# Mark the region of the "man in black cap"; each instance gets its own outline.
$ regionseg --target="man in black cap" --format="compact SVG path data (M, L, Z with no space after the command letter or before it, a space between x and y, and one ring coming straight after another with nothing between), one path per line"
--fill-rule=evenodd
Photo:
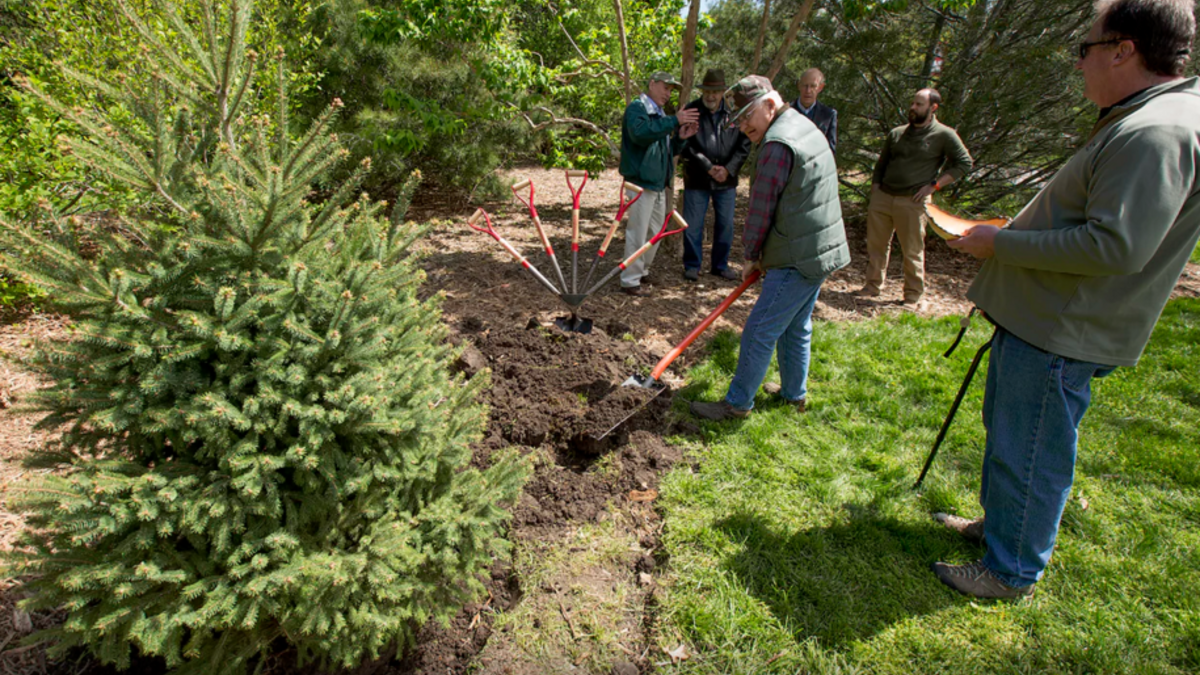
M729 123L730 112L724 101L725 79L722 69L709 69L700 84L701 97L687 104L684 110L696 110L699 116L699 131L688 140L681 154L685 166L683 216L688 225L684 238L684 278L696 282L702 265L704 222L710 199L715 214L711 267L712 273L730 280L739 278L739 274L727 266L733 235L734 209L739 170L750 151L751 141Z

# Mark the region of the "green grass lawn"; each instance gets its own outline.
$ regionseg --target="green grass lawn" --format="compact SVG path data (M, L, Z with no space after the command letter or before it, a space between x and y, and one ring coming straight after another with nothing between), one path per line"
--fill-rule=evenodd
M688 439L696 465L672 471L663 485L664 539L672 576L663 598L663 646L686 643L693 657L662 670L673 673L786 673L861 672L914 673L1200 673L1200 328L1200 301L1182 300L1170 304L1138 369L1121 369L1093 386L1093 404L1081 430L1077 479L1065 513L1055 556L1033 599L1019 604L972 601L942 586L928 569L934 561L970 562L983 551L958 539L928 518L936 510L981 515L976 499L984 437L980 416L984 374L982 367L920 493L911 488L975 350L991 328L978 318L953 358L940 358L958 328L955 318L931 320L906 315L850 324L817 324L808 414L802 416L760 394L756 412L744 421L702 424L702 442ZM691 383L675 403L683 415L683 399L719 400L737 363L737 335L723 332L709 344L709 357L691 371Z

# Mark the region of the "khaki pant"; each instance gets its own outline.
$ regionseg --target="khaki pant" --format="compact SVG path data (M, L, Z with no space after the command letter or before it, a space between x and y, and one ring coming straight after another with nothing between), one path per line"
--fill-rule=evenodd
M666 216L666 191L652 191L647 188L627 212L623 260L633 254L653 237L660 229ZM642 279L648 272L660 244L656 244L626 268L620 275L622 287L635 287L640 285ZM627 190L626 199L633 199L638 194Z
M881 291L886 275L893 231L897 234L902 252L904 281L903 293L905 302L915 302L922 296L924 288L924 242L926 223L925 204L929 202L929 197L921 202L914 202L911 196L892 196L875 187L872 191L868 209L866 239L869 259L864 288L871 293Z

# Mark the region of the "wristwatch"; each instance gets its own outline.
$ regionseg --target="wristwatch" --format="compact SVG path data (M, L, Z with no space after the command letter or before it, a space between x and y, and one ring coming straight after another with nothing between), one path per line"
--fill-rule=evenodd
M937 191L941 189L941 187L938 182L938 179L935 179L930 182L930 185L935 189L933 190Z

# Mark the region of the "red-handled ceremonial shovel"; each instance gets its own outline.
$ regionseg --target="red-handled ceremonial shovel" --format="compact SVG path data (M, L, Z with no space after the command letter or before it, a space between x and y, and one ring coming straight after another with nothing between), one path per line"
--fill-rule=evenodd
M613 238L616 230L628 209L642 196L644 189L639 186L623 182L620 192L620 198L618 211L594 260L583 285L587 288L600 260L605 256L607 249ZM626 190L637 193L633 199L626 201Z
M534 275L541 284L557 296L560 291L534 267L505 239L496 232L492 225L489 214L480 207L467 221L468 226L472 229L489 235L502 245L509 254ZM485 219L486 227L480 227L475 224L481 219Z
M579 219L581 203L581 194L588 181L588 172L584 170L565 170L566 181L573 200L572 215L572 275L571 294L578 294L578 262L579 240ZM572 177L582 178L579 188L575 189L572 183Z
M653 390L654 394L602 434L593 438L600 441L641 410L659 395L668 388L658 380L675 359L689 346L722 314L739 298L741 294L761 277L761 270L755 270L712 312L707 316L678 344L666 355L662 358L648 376L631 375L621 386L633 386Z
M532 180L527 179L511 186L514 195L517 199L528 207L531 219L534 223L546 252L553 264L560 283L565 292L567 288L564 276L553 249L540 221L534 202L535 189ZM529 187L528 199L523 198L518 191L525 187Z
M684 232L687 228L687 223L677 211L672 211L666 218L659 232L641 247L617 266L598 282L584 293L584 296L589 296L605 284L620 272L664 238L676 234ZM673 222L680 228L668 231L666 227Z

